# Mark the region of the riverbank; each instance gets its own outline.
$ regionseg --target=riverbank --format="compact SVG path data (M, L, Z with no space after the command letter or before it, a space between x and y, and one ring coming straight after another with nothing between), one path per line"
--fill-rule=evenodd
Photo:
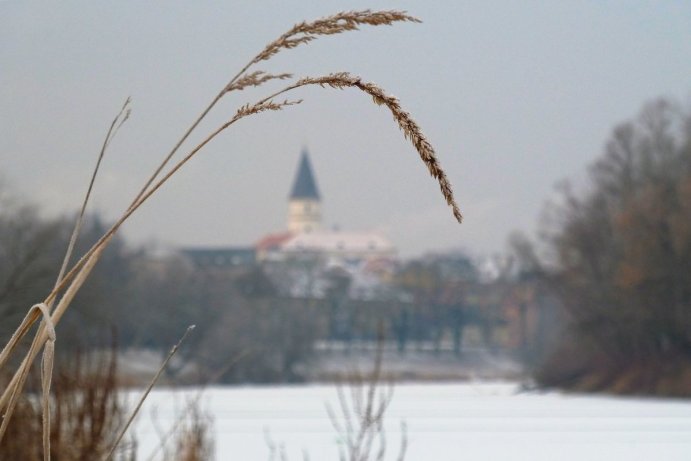
M674 398L691 398L691 357L680 355L671 355L654 359L617 363L602 357L588 358L574 354L567 356L556 357L542 365L535 373L535 380L541 386L579 393L600 393L629 396L650 396Z
M518 361L507 354L482 348L469 348L459 356L448 350L435 351L423 345L403 353L392 347L382 350L382 365L381 374L385 379L396 382L431 382L481 380L506 380L519 381L526 378L524 367ZM377 349L371 345L362 345L350 348L341 347L337 344L330 344L328 348L319 346L314 353L294 370L297 382L314 383L328 383L339 382L350 375L368 372L373 368ZM148 383L163 358L152 350L125 350L118 354L118 365L119 381L128 386L140 386ZM194 361L183 362L178 359L171 364L176 371L174 375L163 376L161 384L173 384L198 385L206 383Z

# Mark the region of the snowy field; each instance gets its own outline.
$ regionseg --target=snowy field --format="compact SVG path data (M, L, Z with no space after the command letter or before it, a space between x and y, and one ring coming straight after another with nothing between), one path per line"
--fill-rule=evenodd
M395 460L401 433L401 420L407 424L408 444L406 461L506 460L552 461L557 460L691 460L691 401L579 396L566 396L555 393L520 393L514 384L401 384L396 387L393 400L386 417L387 459ZM288 460L301 461L308 452L310 461L337 460L339 439L325 411L326 401L338 408L337 394L334 386L310 385L289 387L218 387L206 389L200 400L202 407L212 415L217 460L269 460L270 451L267 445L267 432L273 442L283 446ZM174 391L159 390L150 395L134 429L139 441L141 459L147 459L160 438L159 433L174 420L174 414L199 393L193 390Z

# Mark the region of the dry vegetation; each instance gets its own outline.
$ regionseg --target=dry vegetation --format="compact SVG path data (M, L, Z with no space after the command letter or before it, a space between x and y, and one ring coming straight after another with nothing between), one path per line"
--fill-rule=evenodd
M64 461L108 459L110 450L115 446L129 412L129 406L120 392L117 369L117 350L114 346L107 354L83 354L78 351L72 356L61 358L52 380L50 405L52 420L49 436L51 459ZM27 384L29 391L20 398L14 413L13 421L0 444L0 461L10 460L37 461L43 459L43 445L36 442L43 437L43 408L37 397L41 377L32 372ZM178 461L199 461L211 459L210 421L196 400L185 408L171 434L160 442L159 449L151 455L162 451L163 459ZM123 439L111 459L126 461L136 460L137 439L131 436Z
M386 413L393 397L394 388L391 382L385 382L382 365L383 351L383 336L380 331L379 341L372 370L368 373L363 373L356 371L350 374L338 388L339 408L338 412L330 406L326 406L333 427L343 441L339 454L342 461L366 461L371 459L379 461L385 459L387 448L386 430L384 426ZM405 457L407 446L406 424L401 422L401 442L396 459L402 461Z
M87 360L84 355L78 354L67 361L60 361L59 371L55 372L52 380L50 410L53 419L50 429L50 449L53 460L66 460L97 459L102 457L114 442L116 431L126 415L126 409L117 394L116 369L116 356L114 352L108 357L104 356L102 360ZM12 422L0 445L0 460L23 460L30 461L42 459L42 445L38 442L42 437L43 430L42 417L42 407L34 391L20 397ZM32 385L40 381L40 377L33 373L28 386L33 390L38 390Z
M173 175L218 135L243 118L264 112L282 110L302 101L275 99L299 87L318 85L336 88L355 88L371 96L375 102L388 108L406 137L410 140L433 177L437 179L445 199L460 223L461 215L453 197L450 185L436 158L434 150L410 115L402 109L398 100L376 85L342 72L316 77L303 78L255 102L241 105L229 120L210 133L170 168L171 160L198 125L222 98L248 87L256 87L293 78L290 73L270 74L253 67L281 52L310 42L321 36L353 31L364 25L378 26L404 22L420 22L415 18L399 11L366 11L344 12L310 22L299 23L268 45L242 68L221 90L165 157L114 225L70 267L71 254L80 229L83 215L101 160L113 138L129 115L129 99L112 122L104 142L61 269L54 287L42 302L37 302L29 311L25 319L0 354L0 372L8 375L9 359L23 338L29 335L32 326L41 320L28 351L5 387L0 398L0 409L4 416L0 430L0 442L15 443L15 434L32 434L25 442L38 452L38 435L27 428L36 426L36 404L21 397L32 365L42 350L42 407L43 459L50 459L51 452L60 459L99 459L108 444L113 443L111 428L120 422L121 410L112 402L112 376L108 372L100 378L76 379L58 374L50 399L52 368L52 348L56 338L55 329L76 295L122 224ZM49 435L64 430L62 419L66 411L62 405L73 405L84 403L89 418L99 422L99 433L84 432L84 448L90 453L72 456L60 437L53 439ZM190 441L184 446L197 446L191 453L205 453L207 449L202 439L192 429ZM66 391L59 390L68 382L78 388L81 397L60 402ZM72 409L78 422L84 409ZM56 424L50 425L51 408L56 416ZM10 430L13 415L18 416ZM104 419L109 410L111 419ZM183 459L194 459L194 454ZM178 454L188 453L179 449Z

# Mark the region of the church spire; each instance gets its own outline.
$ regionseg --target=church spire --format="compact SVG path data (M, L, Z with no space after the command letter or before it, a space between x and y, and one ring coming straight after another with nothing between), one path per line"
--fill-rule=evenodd
M303 149L298 169L289 198L288 215L288 228L290 232L295 233L311 232L317 230L321 227L321 221L320 198L315 179L312 170L307 149Z
M293 185L290 196L290 200L301 199L319 200L320 198L315 179L314 179L307 149L303 148L299 166Z

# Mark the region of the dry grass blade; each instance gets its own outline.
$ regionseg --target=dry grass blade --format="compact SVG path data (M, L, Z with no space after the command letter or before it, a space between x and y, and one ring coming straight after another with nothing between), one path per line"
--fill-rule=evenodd
M162 373L168 364L188 335L195 327L195 325L190 325L176 344L172 348L164 361L140 398L135 408L123 427L107 455L102 459L105 461L111 459L117 446L124 436L127 430L138 413L143 403L154 386L158 381Z
M131 111L129 107L131 100L128 96L120 111L113 120L106 135L89 183L85 196L72 233L68 245L60 271L55 284L60 282L64 275L73 252L76 241L80 232L83 221L86 208L88 204L95 181L99 171L102 160L110 143L114 138L121 127L129 118Z

